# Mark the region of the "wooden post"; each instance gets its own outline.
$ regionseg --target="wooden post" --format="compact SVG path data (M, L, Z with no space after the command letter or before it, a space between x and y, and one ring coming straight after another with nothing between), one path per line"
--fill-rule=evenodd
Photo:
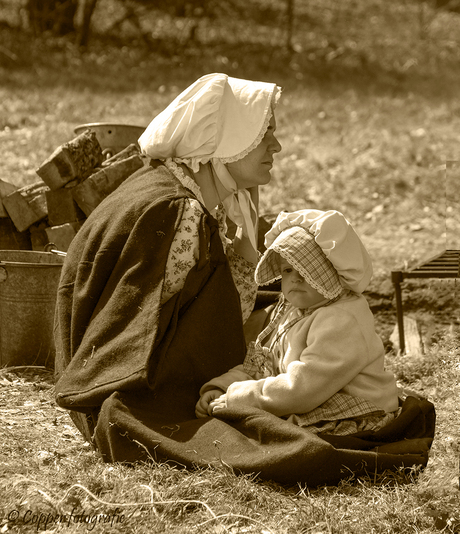
M288 51L291 52L293 51L293 38L294 16L294 6L295 0L286 0L287 4L286 3L287 19L287 37L286 46Z
M401 353L405 353L404 322L401 289L401 283L403 279L401 271L393 271L392 274L392 280L394 287L395 291L395 295L397 316L397 325L399 336L399 346Z
M81 24L78 30L78 39L77 43L79 46L86 47L88 43L90 33L90 29L91 19L98 0L83 0L82 15L82 19Z

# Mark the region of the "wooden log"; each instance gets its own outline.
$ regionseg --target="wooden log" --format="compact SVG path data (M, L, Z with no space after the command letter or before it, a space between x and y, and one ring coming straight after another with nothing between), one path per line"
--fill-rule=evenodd
M32 250L37 251L44 251L46 246L49 242L46 231L49 225L44 221L39 222L39 223L31 225L29 229L31 242L31 246Z
M40 166L36 171L37 173L48 186L52 190L58 189L75 179L84 180L93 172L94 168L100 165L103 160L103 156L101 147L95 133L89 130L87 130L74 139L58 147Z
M18 232L10 218L0 218L0 250L31 250L31 236L29 232L30 231Z
M140 155L140 151L138 147L133 143L103 162L101 167L106 167L115 163L123 160L135 155Z
M416 319L406 315L403 317L404 329L404 333L405 353L414 356L418 356L422 357L424 353L423 342L419 326ZM399 334L398 325L396 325L390 337L391 342L396 351L400 350L399 341Z
M18 231L22 232L26 230L33 224L47 217L47 209L45 192L48 188L42 181L20 188L3 198L3 204L10 217Z
M75 222L84 219L85 215L74 200L71 189L63 187L59 189L46 191L46 198L48 213L48 218L49 226L58 226L63 224Z
M77 203L86 216L89 216L96 207L125 180L133 173L144 165L144 160L138 155L134 155L126 159L118 161L107 167L105 167L89 177L83 182L71 189L74 198Z
M67 252L71 242L77 233L81 225L78 221L73 223L68 223L58 226L48 227L45 229L49 243L53 243L56 245L56 249L65 252Z
M18 187L10 183L0 179L0 218L4 218L9 216L3 204L3 198L12 193L18 189Z

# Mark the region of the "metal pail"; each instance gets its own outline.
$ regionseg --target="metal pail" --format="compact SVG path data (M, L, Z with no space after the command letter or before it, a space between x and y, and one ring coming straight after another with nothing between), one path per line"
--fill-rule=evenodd
M128 124L100 123L89 123L75 127L74 132L78 135L89 129L94 131L101 147L106 158L110 157L119 152L131 144L138 145L138 139L147 127Z
M0 250L0 367L23 365L46 365L51 367L54 363L55 347L53 335L54 314L55 310L58 285L64 258L48 252L41 252L21 250Z

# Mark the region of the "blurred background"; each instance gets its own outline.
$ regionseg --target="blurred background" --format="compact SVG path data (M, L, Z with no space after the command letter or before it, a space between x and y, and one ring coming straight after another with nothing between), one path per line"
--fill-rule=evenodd
M73 138L78 125L95 122L112 122L146 126L177 94L203 74L221 71L233 76L278 83L284 90L277 111L277 135L284 148L275 159L272 182L261 191L261 213L276 213L283 209L319 208L341 210L360 232L374 260L376 273L369 294L374 300L374 309L385 324L394 320L390 269L410 266L447 248L460 248L458 151L460 127L460 0L181 0L0 0L0 179L19 186L39 180L35 170L59 145ZM419 295L413 290L410 295L427 314L440 311L443 324L459 324L456 284L452 281Z

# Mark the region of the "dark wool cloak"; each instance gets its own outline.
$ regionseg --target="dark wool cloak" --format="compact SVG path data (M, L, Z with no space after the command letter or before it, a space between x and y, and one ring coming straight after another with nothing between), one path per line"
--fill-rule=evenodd
M285 483L305 482L310 486L333 484L353 474L378 473L388 469L426 464L434 430L434 407L428 402L410 398L404 403L402 415L379 432L368 432L346 437L332 436L320 437L270 414L257 409L221 410L216 418L195 419L194 411L201 385L244 360L245 344L239 299L221 243L216 221L206 212L200 220L200 258L187 276L184 288L161 307L160 302L168 253L183 212L185 199L193 196L162 164L152 162L129 178L91 214L73 241L64 264L58 292L55 332L56 342L56 400L59 405L69 410L76 425L107 462L147 460L169 461L189 467L226 464L243 473L258 473L261 477Z

